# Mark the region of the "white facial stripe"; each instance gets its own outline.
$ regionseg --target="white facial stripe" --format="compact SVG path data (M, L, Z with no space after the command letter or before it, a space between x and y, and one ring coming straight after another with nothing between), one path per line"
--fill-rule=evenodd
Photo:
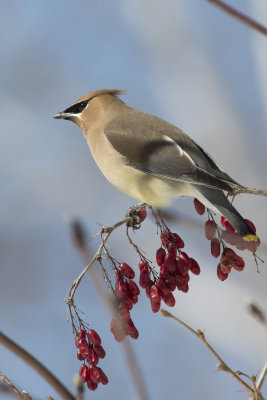
M195 163L192 159L178 144L172 139L168 136L167 135L163 135L163 138L170 143L174 145L177 151L179 157L186 157L194 166L195 164Z

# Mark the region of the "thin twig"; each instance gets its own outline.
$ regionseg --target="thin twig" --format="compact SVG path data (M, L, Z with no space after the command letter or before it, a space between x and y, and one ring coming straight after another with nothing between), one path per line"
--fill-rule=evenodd
M0 343L11 351L32 367L37 373L45 379L64 400L75 400L74 396L70 393L64 385L41 363L34 357L24 349L14 342L0 331Z
M95 261L102 258L101 254L107 240L112 232L117 228L124 224L130 223L132 220L131 216L127 218L125 218L112 226L104 227L103 227L101 231L102 241L97 251L89 263L83 271L75 281L73 282L69 291L69 297L67 302L70 307L73 303L73 301L74 295L83 277L87 271L91 268Z
M200 330L195 330L188 325L180 319L176 317L167 311L163 309L160 310L163 316L172 318L178 322L186 328L203 342L210 351L217 359L219 362L219 364L217 364L218 369L224 371L228 373L242 385L250 394L254 396L258 396L257 399L262 400L263 400L263 398L261 394L258 390L255 390L250 386L243 380L241 379L238 373L233 371L224 361L214 349L207 341L205 337L204 332ZM252 380L252 378L249 379Z
M32 398L28 392L24 390L22 391L23 399L26 400L32 400Z
M256 30L266 36L267 36L267 28L252 19L221 1L219 0L206 0L221 9L230 15L244 24Z
M10 391L19 398L19 399L24 400L23 394L17 389L7 377L0 371L0 378L7 386Z
M256 384L258 389L261 389L263 383L265 378L266 378L267 372L267 360L259 376Z

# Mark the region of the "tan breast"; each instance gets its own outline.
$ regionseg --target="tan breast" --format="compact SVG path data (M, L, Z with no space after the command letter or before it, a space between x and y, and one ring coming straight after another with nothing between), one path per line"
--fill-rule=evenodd
M164 206L169 204L171 196L172 197L188 195L188 185L152 176L143 172L126 165L125 164L125 158L114 149L106 137L102 129L93 129L91 125L90 135L86 135L86 139L94 159L100 169L104 175L109 181L111 183L120 190L139 201L155 206Z

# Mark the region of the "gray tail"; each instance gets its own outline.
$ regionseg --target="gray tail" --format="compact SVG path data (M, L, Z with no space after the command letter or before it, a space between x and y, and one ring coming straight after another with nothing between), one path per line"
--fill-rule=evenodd
M209 188L198 187L199 192L227 219L235 229L240 236L244 238L248 235L253 235L255 238L255 233L251 229L239 213L233 206L229 201L222 191ZM256 238L251 240L257 240ZM267 196L267 191L266 194Z

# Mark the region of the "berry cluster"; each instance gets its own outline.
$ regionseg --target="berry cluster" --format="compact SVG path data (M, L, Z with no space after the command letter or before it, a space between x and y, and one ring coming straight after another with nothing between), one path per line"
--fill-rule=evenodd
M172 292L177 288L177 289L186 293L189 289L188 283L190 278L189 275L189 271L197 275L200 273L200 268L198 264L194 259L189 257L186 253L181 251L184 246L184 242L178 234L165 230L161 230L161 242L163 247L160 247L156 252L156 261L160 269L160 276L152 280L150 277L151 270L148 263L143 260L139 261L140 276L139 283L142 288L146 289L146 293L151 303L152 312L159 312L161 300L165 301L165 304L171 307L175 305L175 299Z
M237 255L234 250L226 246L225 241L239 250L248 250L255 253L260 243L260 240L252 242L247 242L236 232L234 228L225 217L221 216L221 224L223 228L220 228L215 222L210 212L208 210L209 218L205 225L205 234L207 239L210 240L211 252L212 256L216 258L221 255L220 262L217 267L217 275L220 280L226 280L232 268L238 271L243 271L245 264L243 258ZM197 212L202 216L205 212L206 208L198 199L194 199L194 205ZM254 224L250 220L246 219L245 220L255 234L256 234L256 229ZM222 254L221 253L221 248L223 249Z
M248 250L254 253L255 253L257 249L260 244L260 240L258 237L258 240L249 242L243 240L241 236L237 234L235 230L229 222L223 217L221 217L221 225L226 229L222 231L222 239L234 246L239 250ZM250 220L246 219L245 220L246 222L254 233L256 234L256 228L254 224Z
M77 357L80 361L84 361L80 368L79 373L80 377L82 381L87 383L87 387L91 390L95 390L100 382L104 385L108 384L108 379L102 369L96 366L99 362L99 358L104 358L106 354L101 344L101 339L95 330L89 329L87 335L85 329L78 329L75 339L75 344L78 349L77 352Z
M139 333L134 324L132 320L130 315L130 311L133 307L133 305L137 303L140 292L139 288L133 280L135 276L135 272L128 264L123 262L119 266L115 271L116 281L115 290L115 294L118 306L118 313L111 319L110 329L113 334L115 338L118 342L122 341L127 335L131 336L134 339L138 339Z
M217 267L217 275L220 280L224 281L228 276L231 271L232 268L238 271L242 271L244 269L245 263L242 257L238 256L231 248L225 248L223 251L220 261L220 262Z

